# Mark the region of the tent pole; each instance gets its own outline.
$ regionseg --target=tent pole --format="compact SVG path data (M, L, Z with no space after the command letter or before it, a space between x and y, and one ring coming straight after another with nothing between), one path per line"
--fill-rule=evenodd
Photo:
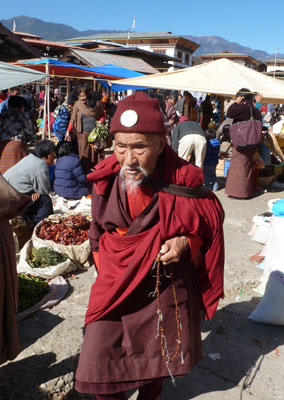
M66 92L67 100L69 95L70 89L70 82L69 78L66 78L66 85L67 89Z
M47 83L48 88L47 93L47 118L48 132L48 136L49 140L51 139L50 124L50 80L48 80L48 85ZM47 73L49 73L49 64L47 61L46 66Z
M44 101L44 105L43 122L43 130L42 139L46 138L45 137L46 127L46 115L47 99L47 83L45 83L45 88Z
M224 120L224 100L225 100L224 96L220 96L221 104L220 121L220 125Z

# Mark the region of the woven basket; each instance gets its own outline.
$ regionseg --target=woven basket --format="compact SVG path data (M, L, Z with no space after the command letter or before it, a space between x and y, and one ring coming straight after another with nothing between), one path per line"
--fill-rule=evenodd
M270 185L273 181L274 179L274 175L266 177L260 177L258 178L258 182L260 187L266 187Z

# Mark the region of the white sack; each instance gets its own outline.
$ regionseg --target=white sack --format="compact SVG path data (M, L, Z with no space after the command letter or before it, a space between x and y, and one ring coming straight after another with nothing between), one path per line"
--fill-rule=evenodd
M32 240L29 240L20 251L20 257L19 261L17 265L17 273L27 273L31 275L36 277L40 277L46 279L51 279L57 276L62 275L76 269L76 266L69 258L65 261L61 263L56 265L43 268L32 268L26 260L29 255L34 247L38 248L43 247L48 247L46 246L38 245L34 244Z
M274 325L284 325L284 274L275 270L270 276L266 286L265 292L263 297L258 305L254 311L250 314L249 319L256 322Z
M272 216L271 219L271 228L270 228L266 247L266 251L264 263L264 271L261 279L261 283L258 288L259 293L264 294L266 284L270 275L274 271L281 271L284 275L284 246L283 242L284 232L284 217L280 217Z
M86 269L90 266L88 260L91 250L90 243L88 239L80 245L70 245L58 244L51 240L45 240L41 239L36 235L39 230L42 222L40 222L34 229L32 237L32 240L35 247L44 246L49 247L56 251L60 253L65 254L76 264L77 268L81 269Z

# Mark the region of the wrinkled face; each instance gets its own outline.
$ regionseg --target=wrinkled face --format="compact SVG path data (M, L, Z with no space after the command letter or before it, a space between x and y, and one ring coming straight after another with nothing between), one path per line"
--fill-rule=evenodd
M146 171L147 175L152 175L156 168L158 157L163 151L165 144L165 137L157 134L126 133L125 133L116 132L115 135L115 148L114 152L121 167L125 167L123 172L126 179L137 181L141 180L146 175L138 168L142 167Z
M87 97L85 93L84 92L80 92L79 95L79 99L84 105L86 103Z

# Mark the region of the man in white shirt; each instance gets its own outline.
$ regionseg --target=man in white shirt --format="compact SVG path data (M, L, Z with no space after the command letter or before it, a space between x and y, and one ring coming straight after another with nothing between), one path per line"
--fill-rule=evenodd
M55 158L55 146L50 140L42 140L36 144L32 153L25 157L12 167L6 171L3 177L17 190L21 193L31 196L31 204L21 217L33 225L33 226L49 215L53 213L53 209L51 200L49 196L50 187L49 172L48 166L52 166Z

